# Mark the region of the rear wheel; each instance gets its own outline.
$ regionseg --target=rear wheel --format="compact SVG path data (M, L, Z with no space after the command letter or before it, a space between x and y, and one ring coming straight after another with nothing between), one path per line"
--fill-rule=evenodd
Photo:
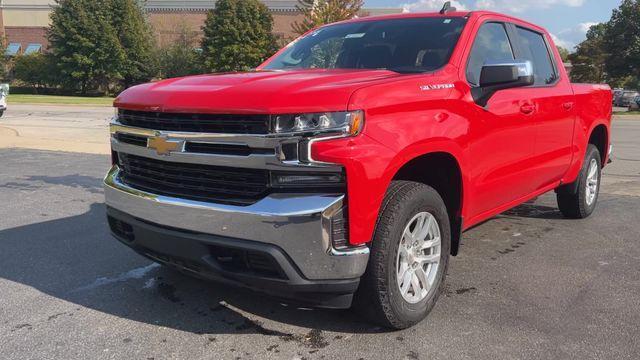
M557 193L557 200L559 208L565 217L578 219L590 216L594 210L596 206L599 193L601 176L601 157L597 147L589 143L584 162L576 184L571 184L559 189Z
M448 214L443 200L433 188L420 183L405 181L393 181L386 194L372 244L370 262L356 297L356 305L372 321L391 328L400 329L409 327L423 320L432 309L441 291L448 265L451 237Z

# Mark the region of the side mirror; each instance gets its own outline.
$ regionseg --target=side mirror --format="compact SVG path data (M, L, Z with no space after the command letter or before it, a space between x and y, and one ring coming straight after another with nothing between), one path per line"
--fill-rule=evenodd
M475 102L480 106L485 107L490 99L497 91L512 88L528 86L534 84L534 80L533 67L531 61L524 61L516 60L507 62L486 63L482 68L480 78L480 86L472 89L472 95Z

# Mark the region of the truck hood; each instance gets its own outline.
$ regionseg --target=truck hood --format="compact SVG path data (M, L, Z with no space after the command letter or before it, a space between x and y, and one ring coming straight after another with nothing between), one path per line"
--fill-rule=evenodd
M276 71L262 71L194 76L171 79L135 86L126 90L117 97L114 103L115 107L133 110L193 113L259 113L266 114L333 111L347 110L351 94L358 88L403 75L391 71L383 70L314 70Z

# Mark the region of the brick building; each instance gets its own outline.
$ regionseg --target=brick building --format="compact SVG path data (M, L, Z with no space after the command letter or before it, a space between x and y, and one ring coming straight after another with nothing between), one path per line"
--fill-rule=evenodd
M4 33L6 42L9 46L7 51L9 55L20 54L26 52L46 50L47 46L46 31L50 23L49 16L52 9L57 3L53 0L0 0L0 34ZM171 42L185 26L197 34L202 34L201 28L206 17L206 12L215 7L215 0L146 0L145 7L151 24L160 46ZM291 24L303 17L296 8L297 0L261 0L270 10L274 20L273 30L276 35L286 38L292 37ZM372 15L401 12L401 9L363 9L362 15Z
M4 36L9 51L14 53L23 53L29 49L29 51L40 51L41 48L46 48L48 44L46 37L46 30L49 25L49 14L51 10L51 5L56 3L50 0L0 0L0 31Z

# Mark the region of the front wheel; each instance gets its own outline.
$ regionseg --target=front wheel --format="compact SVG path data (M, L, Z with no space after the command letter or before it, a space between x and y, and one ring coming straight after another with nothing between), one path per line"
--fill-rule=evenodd
M597 148L593 145L589 143L586 153L584 162L574 188L571 184L559 189L557 193L557 200L559 208L563 215L568 218L581 219L590 216L596 207L599 193L601 176L601 156ZM570 188L576 189L573 191L569 191Z
M448 214L445 204L436 190L424 184L406 181L393 181L385 197L371 247L371 253L369 265L356 295L356 306L372 321L389 328L400 329L409 327L423 320L433 308L441 291L448 265L451 239L451 233Z

